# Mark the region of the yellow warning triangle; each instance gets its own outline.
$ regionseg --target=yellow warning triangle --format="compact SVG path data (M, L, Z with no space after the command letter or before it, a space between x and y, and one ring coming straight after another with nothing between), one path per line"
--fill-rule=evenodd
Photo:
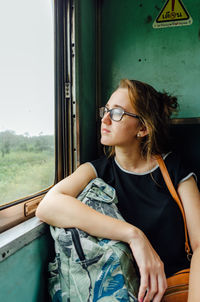
M183 20L188 20L190 17L182 2L179 0L168 0L158 16L156 20L157 23L164 22L174 21Z

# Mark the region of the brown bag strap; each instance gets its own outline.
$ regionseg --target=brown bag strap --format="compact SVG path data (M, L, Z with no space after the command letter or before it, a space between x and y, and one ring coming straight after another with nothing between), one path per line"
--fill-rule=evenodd
M168 189L172 196L175 201L178 205L182 214L184 223L185 239L185 250L189 260L191 257L190 247L188 241L188 236L186 220L184 209L181 201L176 191L172 182L169 174L164 161L162 157L159 155L155 157L157 161Z

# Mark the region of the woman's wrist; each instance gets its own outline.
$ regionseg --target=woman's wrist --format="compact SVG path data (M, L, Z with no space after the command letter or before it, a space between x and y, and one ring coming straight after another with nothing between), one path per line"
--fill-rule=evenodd
M126 236L124 241L130 245L133 241L137 240L141 235L140 236L141 231L136 227L132 225L129 225L129 227L126 233Z

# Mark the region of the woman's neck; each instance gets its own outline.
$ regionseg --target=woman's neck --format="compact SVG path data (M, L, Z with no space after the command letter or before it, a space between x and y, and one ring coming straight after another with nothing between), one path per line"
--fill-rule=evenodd
M125 150L117 148L115 149L116 159L117 161L122 168L131 172L139 173L143 173L147 171L152 170L157 164L157 162L153 157L149 159L144 158L140 153L141 152L136 152L136 150Z

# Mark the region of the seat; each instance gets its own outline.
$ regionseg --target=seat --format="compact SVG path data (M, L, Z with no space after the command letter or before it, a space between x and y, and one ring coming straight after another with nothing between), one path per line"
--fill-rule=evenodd
M183 161L187 166L191 167L191 171L195 172L197 176L199 190L200 188L200 118L190 118L186 119L176 119L172 120L171 129L170 128L172 143L172 150L179 153Z

